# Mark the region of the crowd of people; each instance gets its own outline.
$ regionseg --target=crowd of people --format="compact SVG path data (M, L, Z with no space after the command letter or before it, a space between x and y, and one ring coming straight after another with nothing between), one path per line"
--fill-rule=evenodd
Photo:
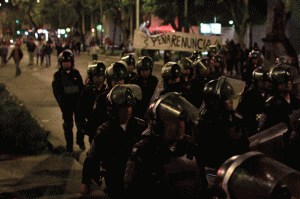
M208 56L203 56L200 51L195 51L188 57L181 58L178 62L169 61L162 67L161 74L163 81L163 90L158 88L158 78L152 74L153 68L153 61L151 57L143 56L136 59L132 53L124 54L120 59L106 67L104 62L95 60L87 69L88 75L87 80L83 80L78 70L74 68L74 51L70 49L65 49L58 55L59 69L54 75L52 86L54 95L61 109L64 122L63 127L66 143L66 148L69 153L73 153L73 134L74 118L77 129L76 138L76 143L81 150L85 150L84 136L88 136L91 146L84 161L80 191L83 197L91 195L91 186L92 180L99 184L104 177L106 188L105 192L112 198L154 198L158 194L168 197L193 198L206 197L209 193L213 197L214 193L208 187L205 171L205 166L217 169L229 158L235 155L243 154L250 151L249 137L281 122L289 123L289 116L292 111L300 108L300 102L293 90L293 81L298 75L298 69L280 62L270 66L265 63L261 52L257 49L247 52L244 46L234 45L229 41L227 50L220 49L216 46L210 46ZM195 157L198 167L191 176L178 161L184 156L191 160ZM231 76L233 66L237 70L241 80L236 79L233 85ZM179 172L169 174L167 168L175 169ZM234 107L233 103L234 99L240 102ZM286 163L291 163L289 158ZM299 165L290 164L295 167Z

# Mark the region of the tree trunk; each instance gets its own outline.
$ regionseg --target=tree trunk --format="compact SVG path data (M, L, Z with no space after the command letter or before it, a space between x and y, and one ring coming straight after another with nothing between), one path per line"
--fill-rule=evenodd
M114 31L113 38L112 49L112 53L111 54L115 53L114 52L115 39L116 29L117 19L115 19L114 24Z
M83 51L85 52L86 51L85 38L86 33L85 32L85 15L83 11L82 13L82 28L81 26L82 31L81 40L83 44Z
M268 2L268 16L272 16L268 19L268 24L267 26L269 27L268 32L265 38L261 39L265 42L266 50L266 54L265 58L274 64L276 59L277 58L283 55L290 57L292 64L290 65L296 66L294 67L299 68L298 64L298 60L297 53L295 49L292 45L289 39L290 38L287 38L285 33L286 27L287 22L289 21L291 17L291 13L285 11L285 4L280 0L274 5ZM270 1L273 2L274 4L274 1Z

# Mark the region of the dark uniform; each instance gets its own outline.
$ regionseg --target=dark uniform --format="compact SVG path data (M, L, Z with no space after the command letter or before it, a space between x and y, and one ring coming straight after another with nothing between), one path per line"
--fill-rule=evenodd
M91 185L91 180L100 175L99 164L101 161L101 166L106 171L104 176L108 194L114 198L123 198L124 190L124 174L127 161L131 153L133 145L140 140L141 133L146 129L145 122L141 120L126 115L127 124L123 126L121 123L122 117L120 112L121 108L133 107L137 100L141 99L141 90L137 85L128 84L124 85L117 85L111 90L107 96L107 104L109 108L109 120L100 126L92 143L91 148L84 162L82 176L82 183L85 185Z
M203 102L203 89L205 84L209 81L209 77L211 72L211 68L207 59L199 59L193 63L195 74L193 78L193 79L190 80L191 90L191 97L192 95L191 103L198 108L200 107Z
M78 124L78 116L76 111L78 103L80 98L80 94L84 86L82 78L78 70L74 68L74 57L72 52L66 49L59 57L59 61L60 67L58 71L54 74L54 78L52 83L53 91L55 97L57 101L62 112L63 119L64 121L63 125L64 133L67 145L67 151L72 153L73 149L73 116L75 113L75 119L76 127ZM70 71L65 71L62 66L63 62L71 62L71 67ZM77 135L77 141L83 141L83 134L78 128Z
M86 134L92 132L87 129L89 127L86 125L92 118L92 113L95 101L97 97L98 96L107 90L106 84L104 84L105 78L105 73L106 67L103 62L96 64L88 66L88 82L85 86L81 93L81 95L77 110L79 114L80 122L80 127ZM94 136L94 134L89 134L89 136L90 144ZM84 144L79 142L80 146L84 146ZM98 80L98 78L102 78L103 79Z
M128 68L127 69L127 76L125 80L125 84L129 83L130 81L136 77L137 73L133 71L135 68L135 59L133 55L131 54L129 54L124 56L120 59L125 62L126 62ZM133 66L132 69L129 69L129 67L130 67Z
M189 101L191 101L191 96L189 88L188 89L185 85L185 82L183 81L181 73L181 69L179 65L175 62L169 62L163 66L161 73L163 80L163 84L164 88L161 92L160 95L163 95L169 92L177 92L179 93Z
M257 133L258 133L258 128L259 120L261 116L263 107L271 95L271 79L269 78L269 74L270 68L266 66L256 68L253 73L253 82L252 87L243 93L241 99L240 103L238 105L237 110L243 117L243 122L246 128L249 137Z
M198 150L199 154L196 155L196 160L203 160L205 165L206 166L218 169L224 161L235 155L242 154L250 150L248 137L244 131L240 118L235 115L233 109L225 103L232 103L231 100L238 96L234 94L234 89L230 83L225 79L227 78L223 76L216 80L212 80L206 84L203 91L206 110L201 112L201 121L199 125L199 134L197 137L196 142L198 145Z
M246 82L245 90L248 90L252 84L252 76L253 72L257 67L261 66L262 62L261 55L259 51L251 51L249 54L249 58L245 63L243 67L242 80Z
M260 120L259 125L259 130L264 130L282 122L286 123L289 127L290 123L289 116L296 110L300 108L300 100L296 96L292 94L292 90L293 78L298 76L297 68L296 70L294 67L281 65L272 70L270 76L272 80L274 91L274 96L270 97L263 108L263 113Z
M148 107L149 107L150 101L158 83L158 78L152 75L153 63L151 58L149 57L142 57L138 60L137 65L137 70L138 74L135 78L130 81L131 84L135 84L139 86L141 88L142 92L142 99L138 102L137 103L137 107L139 107L134 110L134 116L136 116L144 120L144 116ZM144 73L145 72L148 74L144 75Z
M175 92L171 92L162 96L150 106L147 113L148 121L151 125L143 134L144 138L134 146L133 153L128 162L125 174L125 178L126 198L199 198L206 196L204 192L207 186L207 182L204 167L198 168L195 163L193 157L193 144L187 140L186 136L176 137L182 127L175 125L181 122L185 123L185 129L192 129L197 123L199 116L197 109L184 98ZM170 131L175 133L171 135ZM168 126L171 128L167 130Z
M127 69L127 64L123 61L119 61L114 63L113 63L109 66L106 69L105 74L107 82L108 88L99 95L97 97L95 101L93 109L91 118L88 123L88 134L92 136L90 137L92 142L93 136L91 135L95 135L98 127L102 124L108 120L109 116L107 112L106 97L112 87L117 84L124 84L124 81L126 77Z

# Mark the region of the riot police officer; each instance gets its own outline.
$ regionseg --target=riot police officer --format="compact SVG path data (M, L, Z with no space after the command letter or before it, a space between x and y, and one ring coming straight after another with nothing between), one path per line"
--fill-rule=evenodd
M193 63L191 59L190 61L190 59L186 57L187 58L183 58L177 63L180 65L182 73L182 76L185 81L185 82L189 82L193 77L194 76Z
M138 73L134 72L135 67L136 63L135 65L135 59L133 55L132 54L128 54L121 58L121 60L125 62L126 62L127 66L127 76L125 80L125 84L130 82L130 80L134 79L137 74Z
M211 60L212 68L214 69L210 77L210 79L216 79L223 75L224 75L224 70L226 66L224 61L222 55L217 55L213 56Z
M202 52L200 50L197 50L193 51L193 52L190 58L193 62L197 60L202 58L203 56L202 57Z
M106 97L109 92L115 85L120 84L124 84L127 72L127 64L123 61L117 61L106 68L105 73L107 85L107 89L99 95L98 96L95 101L93 109L91 119L89 120L88 127L88 131L90 132L86 132L90 135L90 140L88 141L92 142L93 138L93 135L97 134L96 133L97 127L98 127L105 122L106 122L109 117L107 113L106 98Z
M93 65L89 65L87 70L88 76L88 82L81 93L81 95L77 110L79 114L80 122L80 126L79 126L82 130L82 131L86 133L90 133L86 124L91 120L94 103L97 97L98 96L102 93L106 91L107 87L105 83L105 73L106 67L104 63L102 62L98 62L98 63ZM83 149L85 148L83 143L79 143L79 146ZM93 138L94 134L90 135L89 134L90 143Z
M139 86L141 88L142 92L142 99L138 102L137 103L137 107L134 112L133 115L143 119L147 109L150 103L150 101L156 88L158 84L158 80L157 77L152 75L153 63L151 58L147 56L143 56L145 57L140 57L138 61L137 62L137 74L138 74L135 78L130 81L131 84L135 84Z
M240 103L238 104L237 111L242 114L244 123L249 137L257 133L258 131L258 123L262 113L262 109L265 104L267 100L272 94L272 89L271 80L269 76L270 71L274 66L267 67L266 64L255 69L253 73L253 83L251 87L246 91L242 94Z
M163 89L160 94L160 95L164 95L165 93L172 92L177 92L179 93L189 101L191 101L191 97L190 90L186 87L184 85L182 80L181 69L178 63L176 62L168 62L168 63L164 65L161 71L161 73L163 81Z
M249 89L252 84L252 76L253 72L257 67L261 66L261 65L263 61L261 57L261 55L259 51L254 51L254 50L249 53L249 57L247 61L245 63L243 67L242 78L242 80L246 82L246 85L245 90Z
M209 61L206 57L205 59L198 59L197 61L193 62L194 72L195 72L194 77L190 80L191 90L191 96L193 96L191 100L191 103L198 108L200 107L203 102L203 89L205 84L209 81L209 77L211 72L211 68L209 65Z
M62 116L64 121L63 125L65 140L66 138L66 148L68 152L73 152L73 117L75 113L75 121L77 128L78 126L78 116L76 111L81 92L84 87L83 81L81 76L78 70L74 68L74 57L73 53L69 50L65 50L59 55L58 60L60 66L58 71L54 74L53 83L52 81L53 92L56 99L62 112ZM84 135L80 130L80 128L78 128L77 134L76 138L78 143L82 143Z
M123 198L124 190L124 174L128 158L131 154L131 151L134 144L139 141L142 133L146 128L145 122L139 119L132 117L132 112L137 100L140 100L142 96L141 90L138 85L128 84L114 86L107 95L107 102L109 118L106 122L99 127L88 154L84 162L82 174L82 184L80 190L81 194L84 196L90 195L90 184L95 175L99 175L99 161L103 169L105 169L106 173L104 177L105 181L107 194L114 198Z
M233 87L233 83L229 83L230 78L223 76L217 79L209 81L205 86L203 90L205 106L205 109L201 110L200 113L201 120L199 125L199 135L197 135L196 142L198 145L198 150L199 154L196 155L196 160L203 160L205 166L217 169L221 166L221 164L229 158L235 155L242 154L250 150L249 145L250 144L247 136L243 128L240 118L236 116L233 105L233 100L239 97L241 90L239 91ZM235 80L235 84L238 86L239 80ZM201 151L205 151L205 153L201 153Z
M203 190L207 188L207 183L204 167L198 168L196 165L192 167L193 148L193 144L186 134L191 134L192 129L195 130L199 117L198 110L183 97L179 94L175 92L170 92L161 96L154 102L150 106L146 115L147 120L150 125L148 129L143 134L143 139L134 146L133 153L128 161L125 173L125 186L127 198L189 198L200 198L205 195ZM192 159L188 159L189 155Z
M274 93L274 96L270 97L263 108L263 113L260 120L259 125L259 130L264 130L273 126L279 123L284 122L288 125L291 123L289 117L293 111L300 108L300 101L293 93L293 79L298 76L298 72L296 68L291 66L281 65L274 68L270 73L270 77L272 81Z

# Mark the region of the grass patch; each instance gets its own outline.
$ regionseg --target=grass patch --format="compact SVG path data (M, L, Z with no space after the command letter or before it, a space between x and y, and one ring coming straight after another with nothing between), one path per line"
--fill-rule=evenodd
M47 138L50 133L40 126L38 122L25 107L23 103L17 99L17 97L11 95L4 84L0 84L0 154L23 154L32 155L41 153L47 146Z

